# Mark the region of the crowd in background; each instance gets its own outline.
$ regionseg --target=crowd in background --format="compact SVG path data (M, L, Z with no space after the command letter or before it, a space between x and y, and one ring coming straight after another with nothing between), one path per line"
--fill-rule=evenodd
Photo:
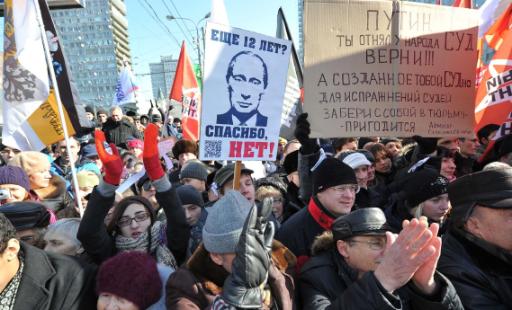
M512 309L512 136L507 136L496 142L491 151L482 156L499 125L490 124L471 137L426 138L417 136L398 138L363 137L327 139L312 139L306 113L298 117L293 140L280 139L276 161L244 162L235 185L235 163L198 160L198 144L182 138L180 119L169 119L162 113L143 115L124 115L120 107L108 111L87 109L88 116L96 125L97 131L57 143L40 152L19 150L0 144L0 309L362 309ZM144 169L144 175L122 193L119 185ZM175 144L168 154L159 153L158 141L171 140ZM76 169L76 186L73 181L71 163ZM172 159L172 167L163 159L164 155Z

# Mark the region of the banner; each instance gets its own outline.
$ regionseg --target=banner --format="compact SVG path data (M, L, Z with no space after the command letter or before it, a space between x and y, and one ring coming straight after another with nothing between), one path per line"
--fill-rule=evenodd
M280 8L278 12L276 37L286 39L292 41L291 55L288 68L288 74L282 111L280 136L288 140L294 139L294 131L297 117L303 112L301 98L303 79L302 70L291 35L283 10Z
M473 130L474 112L471 106L475 93L474 81L477 55L476 49L478 18L476 10L464 9L400 1L379 1L345 0L333 1L305 0L305 99L304 109L308 113L313 137L395 136L406 136L419 135L427 137L452 136L470 136Z
M182 116L181 118L183 134L183 139L194 141L197 141L199 137L199 117L201 109L201 89L200 89L196 79L196 74L186 51L186 46L184 41L183 41L176 69L175 77L173 83L170 94L169 99L175 100L182 103Z
M137 103L136 92L140 89L130 69L129 65L125 61L125 63L119 74L118 80L116 86L116 93L113 100L113 105L118 106L131 103Z
M219 24L208 23L205 36L206 44L203 88L204 96L201 117L200 160L275 160L276 157L282 107L291 47L291 42Z

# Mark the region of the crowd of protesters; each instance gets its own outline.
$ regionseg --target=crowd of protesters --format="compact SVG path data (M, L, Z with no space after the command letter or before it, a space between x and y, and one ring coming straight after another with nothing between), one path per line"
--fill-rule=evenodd
M239 178L235 178L235 163L199 161L197 142L182 139L179 119L166 120L160 112L145 116L125 115L120 107L108 111L88 109L88 116L96 125L96 132L60 142L40 152L18 150L6 145L0 145L0 310L51 309L410 309L512 309L512 136L506 136L497 142L482 162L480 158L499 126L490 124L471 137L441 137L311 139L307 113L297 119L294 140L280 139L277 160L270 162L249 162L242 166ZM159 154L158 142L171 139L175 146L166 154ZM144 170L144 175L125 190L119 185ZM77 184L73 183L72 166L76 169ZM172 159L173 165L162 159L164 155Z

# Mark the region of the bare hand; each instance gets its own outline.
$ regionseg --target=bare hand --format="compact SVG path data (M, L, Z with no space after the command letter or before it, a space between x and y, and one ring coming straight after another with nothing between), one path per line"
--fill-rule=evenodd
M421 265L414 275L413 280L414 284L425 294L429 295L433 293L436 289L436 284L434 280L434 276L437 265L441 252L441 248L442 244L441 239L437 236L439 229L439 224L434 223L430 226L430 230L433 236L431 240L429 245L435 248L436 252L428 259L427 259L423 265Z
M436 253L436 248L430 244L433 236L432 232L428 229L426 223L414 219L410 221L404 221L404 227L393 243L393 234L386 232L387 244L383 259L375 271L375 275L378 280L387 291L392 293L397 289L405 285L422 265Z

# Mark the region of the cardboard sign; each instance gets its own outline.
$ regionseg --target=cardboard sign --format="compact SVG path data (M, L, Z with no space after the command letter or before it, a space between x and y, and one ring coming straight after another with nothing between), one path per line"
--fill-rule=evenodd
M276 156L284 92L290 56L291 42L219 24L207 23L205 38L205 59L203 93L203 105L201 113L200 160L274 160Z
M477 56L476 44L478 19L475 10L397 1L331 0L305 0L305 99L304 108L309 115L313 137L392 136L405 136L420 135L428 137L471 135L474 123L473 103L475 94L474 80Z

